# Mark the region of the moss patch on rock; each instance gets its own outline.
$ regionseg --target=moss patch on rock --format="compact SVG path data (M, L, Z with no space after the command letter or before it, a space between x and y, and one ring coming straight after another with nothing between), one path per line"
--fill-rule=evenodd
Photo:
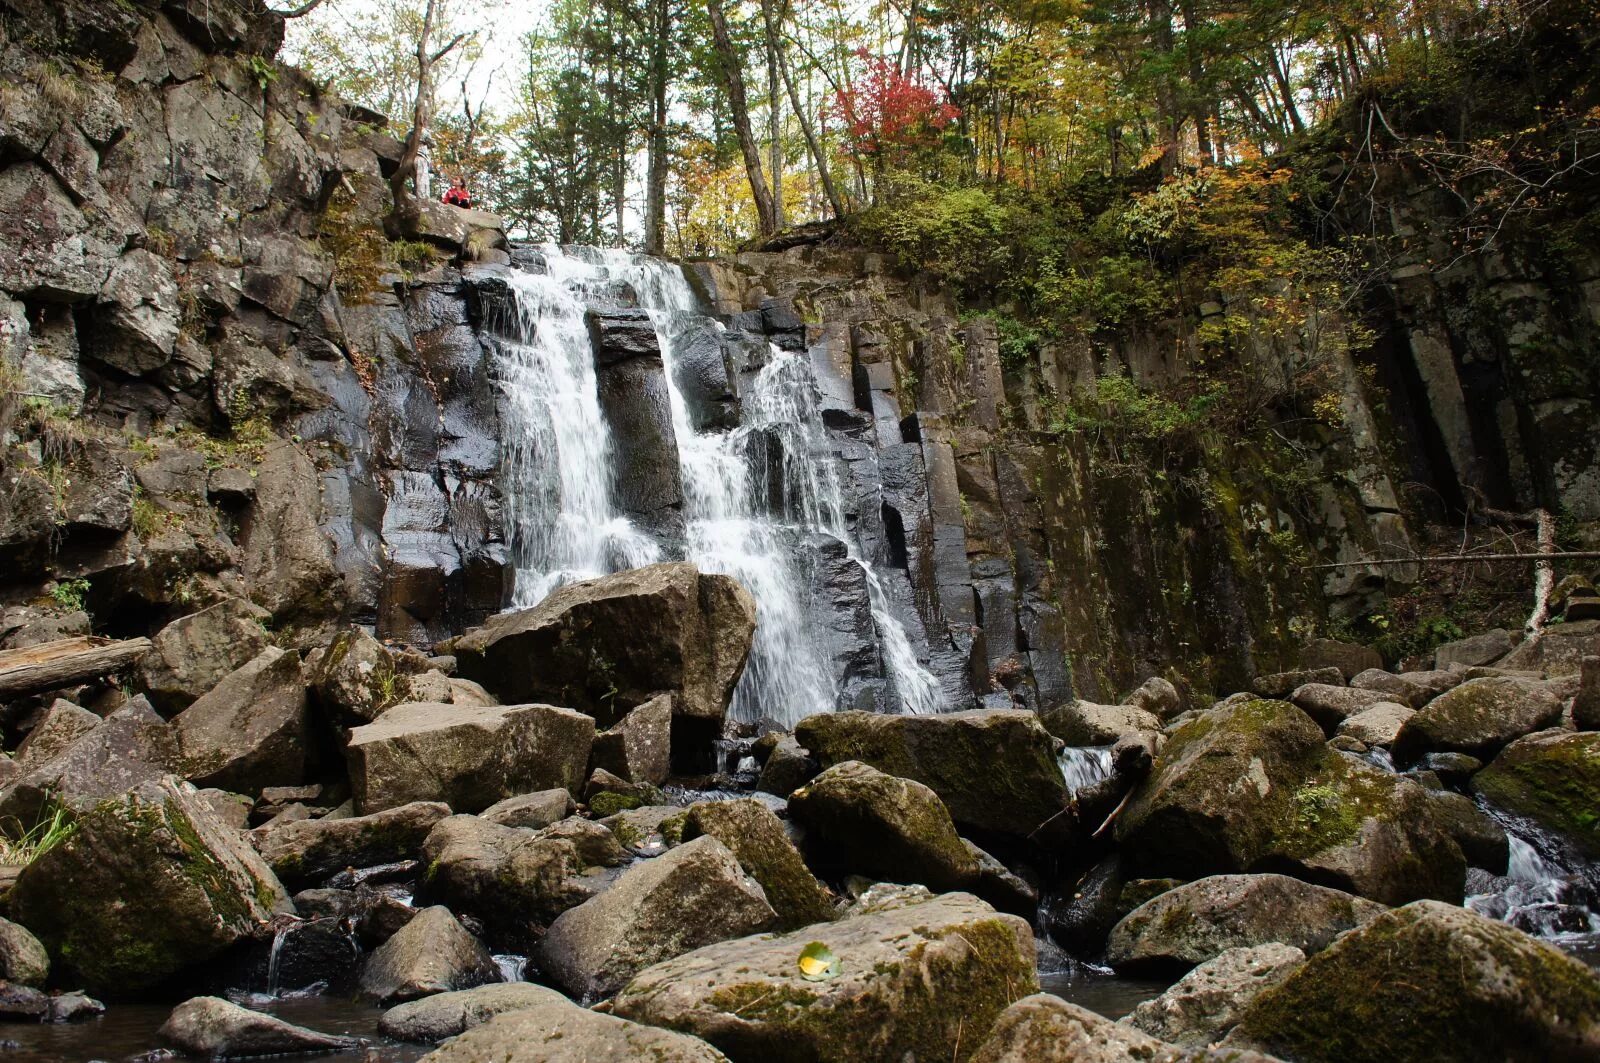
M1600 858L1600 732L1571 732L1553 731L1531 735L1507 746L1490 765L1473 777L1473 789L1495 804L1531 819L1569 840L1591 858Z

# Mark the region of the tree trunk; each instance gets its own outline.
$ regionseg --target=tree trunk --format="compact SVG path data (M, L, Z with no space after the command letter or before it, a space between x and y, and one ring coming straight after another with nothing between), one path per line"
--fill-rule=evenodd
M667 168L667 53L671 14L668 0L651 0L654 32L651 53L651 122L648 138L647 185L644 248L647 253L660 255L665 251L665 195Z
M408 236L415 233L420 221L421 205L419 200L422 190L416 189L415 194L407 193L405 185L408 176L415 180L415 168L430 116L432 58L429 50L436 4L436 0L428 0L416 50L417 78L412 127L406 139L398 166L390 181L393 206L393 221L400 234Z
M1178 133L1182 122L1180 105L1171 74L1171 59L1174 48L1171 0L1148 0L1150 39L1152 49L1163 62L1164 72L1156 79L1155 100L1157 107L1157 133L1162 152L1160 163L1162 173L1171 173L1176 169L1179 159Z
M802 105L790 71L783 48L774 28L769 28L769 36L779 40L779 46L776 53L778 67L794 113L800 124L810 155L817 170L818 178L834 217L844 217L845 209L831 175L824 149L818 138L815 127L809 116L808 108ZM763 13L769 17L770 0L763 0Z
M769 163L774 211L775 228L782 228L785 223L785 209L782 189L784 158L782 127L782 99L780 94L778 60L779 44L770 8L770 0L761 0L767 55L767 89L769 112Z
M740 60L729 33L721 0L707 0L707 7L713 31L713 42L723 69L732 119L740 146L758 216L761 235L768 236L777 232L777 216L772 195L763 174L759 148L751 130L747 100Z

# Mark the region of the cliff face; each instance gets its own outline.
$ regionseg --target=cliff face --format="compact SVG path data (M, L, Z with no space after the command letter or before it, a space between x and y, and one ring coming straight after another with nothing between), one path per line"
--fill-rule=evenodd
M84 623L73 607L86 603L100 630L141 630L229 595L247 595L272 612L274 624L297 638L342 617L377 624L385 634L426 642L500 607L504 578L495 489L495 408L458 271L432 267L405 286L381 233L384 180L400 154L377 116L350 109L274 59L283 23L254 0L142 0L114 3L5 0L0 99L0 343L6 387L0 539L7 602L50 605L49 585L68 629ZM458 250L479 218L447 216L426 229L440 262ZM38 618L14 611L6 635L25 639ZM476 241L488 256L501 236Z

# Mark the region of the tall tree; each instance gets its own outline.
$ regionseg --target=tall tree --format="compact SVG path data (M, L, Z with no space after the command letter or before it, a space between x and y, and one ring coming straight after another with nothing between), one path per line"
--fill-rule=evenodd
M752 132L743 75L742 60L731 38L721 0L707 0L707 11L712 26L714 43L727 93L732 120L743 156L748 179L758 215L760 232L763 236L775 234L779 227L779 218L773 196L763 173L759 146Z

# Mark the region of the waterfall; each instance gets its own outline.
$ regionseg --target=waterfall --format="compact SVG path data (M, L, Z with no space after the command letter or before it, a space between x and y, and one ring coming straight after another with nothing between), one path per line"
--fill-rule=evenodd
M697 429L677 379L678 359L689 339L724 327L704 312L681 269L663 261L621 252L543 247L544 274L517 273L510 284L517 312L496 344L499 383L505 393L503 476L517 584L514 606L530 606L564 583L680 555L706 571L731 575L753 595L759 613L754 643L730 711L741 722L771 719L787 727L810 714L835 710L842 696L813 613L807 561L829 539L839 542L865 584L890 705L915 714L940 711L941 691L893 610L890 595L850 529L837 457L822 419L814 370L806 357L769 346L764 363L742 389L740 423L730 429ZM585 311L592 305L616 304L634 297L658 332L684 496L684 542L657 543L616 510L610 489L614 473L609 429L601 412ZM762 441L776 441L781 451L776 473L759 459Z
M556 276L543 276L517 271L509 277L516 317L494 340L498 377L505 399L502 409L502 469L513 563L516 571L514 607L532 606L562 584L651 563L660 557L659 547L614 510L610 496L612 461L609 432L602 417L583 299Z

